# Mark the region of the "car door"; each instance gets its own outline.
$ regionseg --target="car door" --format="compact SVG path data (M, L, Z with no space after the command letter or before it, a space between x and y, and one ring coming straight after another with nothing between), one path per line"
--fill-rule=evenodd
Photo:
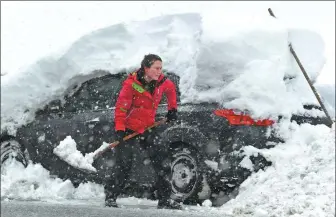
M103 142L109 142L113 140L114 135L113 124L114 111L113 111L115 95L118 88L120 88L120 83L124 78L121 74L113 75L109 74L91 79L83 83L70 94L66 95L63 103L59 100L55 100L51 102L37 113L36 120L31 128L27 128L22 133L22 137L29 138L34 134L36 141L31 141L33 148L36 152L35 161L40 162L46 167L59 174L63 168L58 168L57 157L53 154L53 150L63 140L68 136L75 140L78 150L83 154L92 152L98 148Z
M112 75L111 73L107 75L92 79L84 83L81 88L70 97L67 97L65 107L65 113L75 113L74 119L76 123L80 123L80 126L76 126L76 132L74 136L78 139L77 144L77 149L84 153L89 153L94 151L100 147L105 142L112 142L114 139L114 112L115 96L120 88L121 83L124 78L123 74Z

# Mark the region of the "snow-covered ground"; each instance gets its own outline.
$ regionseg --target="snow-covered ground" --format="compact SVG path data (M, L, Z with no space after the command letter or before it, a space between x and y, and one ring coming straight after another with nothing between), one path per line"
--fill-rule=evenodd
M163 16L144 21L122 23L101 29L83 36L66 49L56 55L46 57L29 66L26 70L16 73L9 73L1 77L1 131L6 130L14 134L17 128L33 119L34 111L53 99L58 98L72 85L93 77L92 70L103 69L116 74L120 69L137 67L145 53L158 53L164 60L164 68L172 71L181 77L180 88L184 102L209 101L216 101L229 108L247 109L253 117L273 117L280 115L287 117L294 113L302 113L302 103L318 103L288 49L288 42L291 42L312 79L316 81L327 59L324 55L325 43L319 33L307 29L289 28L280 19L275 19L269 16L266 9L265 14L254 15L235 22L219 13L197 13ZM239 216L335 216L335 124L332 130L324 126L298 125L285 120L277 125L279 134L286 138L285 143L268 150L256 150L251 147L244 149L248 153L261 152L273 162L273 166L262 172L255 173L242 184L239 195L218 209L225 215ZM82 184L76 189L68 182L53 178L39 165L30 165L25 169L12 162L1 175L1 198L55 201L74 200L103 201L103 187L92 183ZM319 88L328 102L329 111L335 118L335 84L328 86L320 84ZM152 203L152 201L136 200L130 198L129 203ZM283 81L283 76L297 76L289 82ZM309 115L324 115L314 109Z
M320 216L331 217L335 216L335 123L332 130L324 126L312 126L308 124L299 126L294 123L283 122L278 126L280 134L287 139L286 143L279 145L275 148L264 150L257 150L252 147L246 147L244 151L248 154L260 152L273 162L273 166L254 174L241 185L238 196L218 208L216 212L221 212L225 216L303 216ZM15 161L7 163L6 170L1 173L1 199L7 201L11 199L22 200L38 200L52 203L75 204L89 204L97 206L103 206L104 195L103 186L92 183L80 184L79 188L74 188L70 181L63 181L57 178L50 177L49 172L38 164L31 164L25 169ZM132 198L117 199L119 203L125 205L144 206L155 206L156 202L144 199ZM201 212L208 209L211 205L211 201L205 201L202 208L195 209Z

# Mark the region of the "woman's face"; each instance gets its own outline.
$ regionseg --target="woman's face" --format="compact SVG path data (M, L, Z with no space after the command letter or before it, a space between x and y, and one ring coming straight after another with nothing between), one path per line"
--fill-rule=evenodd
M145 67L145 75L151 80L158 80L158 79L162 73L162 62L158 60L154 62L149 68Z

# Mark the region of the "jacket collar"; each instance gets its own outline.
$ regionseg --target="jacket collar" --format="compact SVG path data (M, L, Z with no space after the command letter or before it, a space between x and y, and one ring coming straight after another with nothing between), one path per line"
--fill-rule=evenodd
M139 84L143 86L145 81L141 81L144 79L141 79L144 74L144 71L140 68L130 74L129 77L130 78ZM164 74L161 74L157 81L156 82L158 83L165 77Z
M128 78L132 80L143 87L144 87L144 85L141 81L141 77L139 76L142 76L144 72L143 72L140 67L140 69L137 70L130 74ZM153 95L148 91L146 90L144 93L144 95L148 96L149 98L153 99ZM165 76L162 74L161 74L158 80L157 80L155 85L164 79ZM154 89L154 92L157 87L157 85Z

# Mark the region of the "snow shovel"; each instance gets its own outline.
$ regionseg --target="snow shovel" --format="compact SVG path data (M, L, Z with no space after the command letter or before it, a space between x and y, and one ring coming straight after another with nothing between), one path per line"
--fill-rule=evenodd
M96 168L93 167L92 164L96 158L97 159L100 156L106 151L115 147L119 144L119 141L116 141L112 143L103 143L98 149L93 152L89 153L86 153L84 157L78 150L72 150L70 153L66 151L66 152L63 151L64 147L60 146L56 147L52 152L70 165L82 171L87 172L97 172ZM156 122L152 125L145 130L149 130L166 122L167 118L165 118L161 120ZM140 133L136 132L135 132L129 135L128 135L123 138L123 142L134 137L138 135Z
M93 158L94 160L98 158L98 157L109 149L111 149L115 147L119 144L119 141L114 141L116 142L111 143L106 147L102 147L105 145L103 145L98 149L94 152ZM151 129L162 124L166 122L166 118L165 118L161 120L156 122L152 125L146 129L146 131ZM125 141L134 137L138 135L139 134L138 132L134 132L134 133L128 135L123 138L123 141Z

